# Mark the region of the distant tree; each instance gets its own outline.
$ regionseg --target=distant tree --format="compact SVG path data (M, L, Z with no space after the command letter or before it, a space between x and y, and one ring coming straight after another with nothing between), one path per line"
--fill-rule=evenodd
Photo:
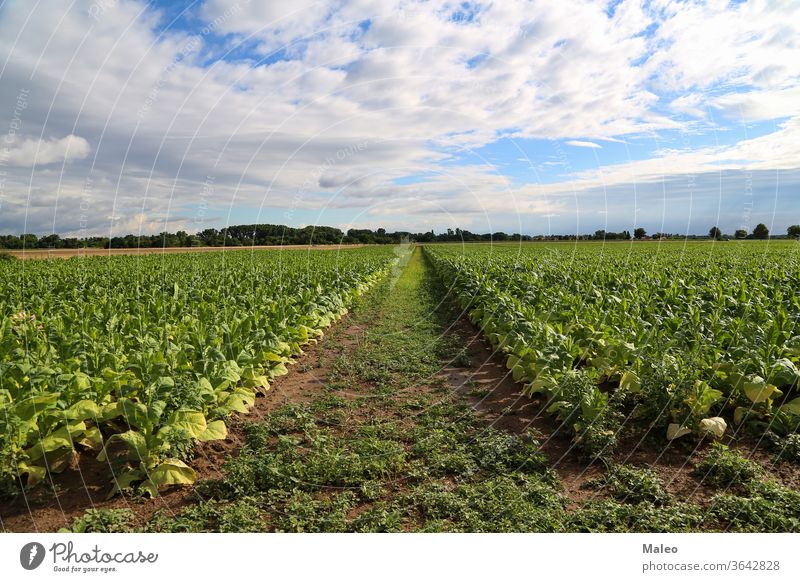
M37 235L33 234L24 234L20 237L24 248L36 248L38 245L38 239Z
M738 229L735 231L735 235L734 235L736 239L745 239L747 236L747 231L744 229Z
M713 239L720 239L722 236L722 232L716 225L709 230L709 237Z
M599 230L595 231L594 238L597 240L604 240L606 237L606 231L601 229L602 230Z
M753 234L754 238L762 240L769 238L769 230L765 224L760 223L753 229Z
M51 234L43 237L39 239L38 243L41 248L60 248L63 246L59 234Z
M792 238L796 239L800 238L800 225L792 225L787 228L787 233L790 238Z
M646 234L646 230L643 228L639 227L634 230L634 238L637 239L642 239Z
M209 228L202 231L197 234L198 238L204 245L209 246L214 246L220 243L221 238L218 230L213 228Z

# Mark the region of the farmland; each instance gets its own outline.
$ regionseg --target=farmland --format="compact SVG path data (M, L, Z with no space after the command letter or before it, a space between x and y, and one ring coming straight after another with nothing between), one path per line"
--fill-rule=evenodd
M795 243L619 244L445 245L317 251L121 257L2 263L0 362L4 528L91 531L800 531L797 365L800 360L800 257ZM95 493L70 501L63 476L80 474L83 457L104 470Z
M0 424L0 484L11 491L21 478L29 488L63 470L74 460L78 449L94 451L100 461L108 462L112 493L136 483L156 496L159 485L193 483L195 473L184 461L194 441L221 440L227 435L225 420L235 413L245 413L253 405L257 392L269 389L271 379L286 372L286 364L346 311L349 304L387 270L393 256L390 250L368 249L355 251L304 253L258 251L253 253L124 257L62 261L6 261L0 265Z
M549 410L571 428L580 447L591 456L607 455L623 426L620 419L662 429L667 440L689 435L722 437L728 431L772 432L784 437L796 432L800 421L800 399L796 392L800 354L800 258L796 244L763 246L668 245L662 248L621 246L471 247L467 253L451 247L429 251L436 268L475 324L479 325L495 348L505 355L514 379L524 383L525 394L542 393L551 402Z

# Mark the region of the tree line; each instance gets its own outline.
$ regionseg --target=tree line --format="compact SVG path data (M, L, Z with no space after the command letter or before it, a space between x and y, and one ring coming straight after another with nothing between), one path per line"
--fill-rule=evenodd
M210 228L191 234L181 230L175 233L165 232L154 235L129 235L114 237L62 237L56 233L39 237L35 234L11 235L0 235L0 249L7 249L149 248L211 246L237 246L333 244L397 244L405 240L412 240L423 243L430 242L542 241L547 240L635 240L670 239L692 240L713 239L769 239L771 234L765 224L758 224L750 234L744 229L736 230L733 236L725 235L716 225L710 229L708 235L694 235L659 233L648 236L644 228L637 228L633 231L611 232L598 230L591 234L551 235L528 235L499 232L478 234L458 228L436 233L432 230L419 233L404 231L388 232L384 229L350 229L346 231L330 226L311 226L297 228L281 225L260 224L256 225L236 225L220 229ZM800 238L800 225L792 225L787 230L787 238Z

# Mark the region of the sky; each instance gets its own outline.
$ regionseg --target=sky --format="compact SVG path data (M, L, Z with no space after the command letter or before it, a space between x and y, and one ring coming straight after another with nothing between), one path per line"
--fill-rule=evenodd
M422 231L460 227L475 232L562 234L644 228L649 232L706 233L713 224L728 232L765 223L775 234L800 221L800 1L549 0L472 2L368 0L278 1L0 0L0 233L78 236L144 234L258 223Z

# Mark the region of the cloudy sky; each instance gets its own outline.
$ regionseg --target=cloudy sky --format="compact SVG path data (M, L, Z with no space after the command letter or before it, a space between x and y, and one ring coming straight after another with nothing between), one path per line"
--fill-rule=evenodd
M261 223L423 230L460 227L479 232L571 233L642 228L700 234L716 223L727 232L764 222L777 233L800 220L800 1L758 1L501 0L479 2L364 0L212 0L147 2L143 0L0 0L0 233L120 234Z

